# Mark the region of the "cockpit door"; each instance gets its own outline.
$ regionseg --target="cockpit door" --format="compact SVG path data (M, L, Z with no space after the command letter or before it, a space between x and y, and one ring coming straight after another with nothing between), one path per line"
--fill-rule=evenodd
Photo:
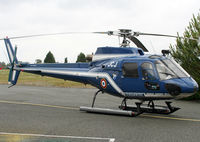
M142 80L146 91L144 92L158 92L160 89L160 85L158 79L156 77L155 71L153 66L151 62L143 62L141 65Z
M141 77L139 73L139 66L137 62L125 62L123 63L122 64L122 72L120 81L120 85L123 91L126 92L142 92L142 89L144 89L142 82Z

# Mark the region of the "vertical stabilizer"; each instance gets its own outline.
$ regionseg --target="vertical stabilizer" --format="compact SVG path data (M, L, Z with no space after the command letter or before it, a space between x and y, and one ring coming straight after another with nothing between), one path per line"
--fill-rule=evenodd
M18 63L18 61L16 57L15 56L15 61L14 58L14 54L15 54L11 43L9 38L5 38L4 40L5 44L9 59L11 65L13 62L14 61L17 65Z
M10 87L15 85L17 82L20 72L21 71L15 70L16 63L17 65L18 63L18 61L16 56L17 52L17 48L16 46L14 51L13 48L9 38L5 38L4 40L8 55L11 66L10 69L8 81L10 85L11 83L11 86Z

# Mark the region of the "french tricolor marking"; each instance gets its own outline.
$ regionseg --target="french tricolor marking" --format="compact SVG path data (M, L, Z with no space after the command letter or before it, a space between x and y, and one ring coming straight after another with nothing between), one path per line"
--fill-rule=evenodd
M107 88L107 83L106 79L103 78L103 80L102 78L100 83L102 88L105 89Z

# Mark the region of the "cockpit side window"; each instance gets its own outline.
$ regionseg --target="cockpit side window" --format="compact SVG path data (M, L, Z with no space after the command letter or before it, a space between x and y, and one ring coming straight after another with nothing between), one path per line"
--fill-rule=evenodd
M155 80L156 79L153 68L152 64L148 62L144 62L146 63L142 63L141 67L142 71L143 79L146 80Z
M124 63L122 69L123 76L125 77L138 78L139 77L138 72L138 67L137 63Z
M162 80L166 80L175 78L179 78L190 77L184 69L179 66L181 65L179 65L174 61L169 59L165 59L163 60L159 60L155 62L156 67L160 78Z
M160 78L162 80L166 80L174 78L178 78L177 74L175 73L176 69L174 68L170 68L171 66L171 62L167 62L167 60L159 60L155 62L156 67Z

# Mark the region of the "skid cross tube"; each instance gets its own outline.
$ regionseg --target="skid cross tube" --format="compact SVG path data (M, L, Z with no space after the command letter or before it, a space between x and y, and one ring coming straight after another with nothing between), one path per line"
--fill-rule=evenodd
M95 104L96 97L99 92L101 92L101 90L98 90L94 95L92 105L93 108L94 106L94 102Z
M148 106L152 108L153 110L155 107L153 100L150 100L148 104Z
M122 109L126 109L127 105L127 98L125 97L122 101L121 106L118 108Z

